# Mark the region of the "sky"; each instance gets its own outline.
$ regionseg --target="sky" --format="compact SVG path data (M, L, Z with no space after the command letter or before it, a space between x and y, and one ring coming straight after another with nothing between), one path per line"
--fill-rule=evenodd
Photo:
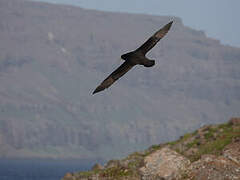
M206 35L213 38L220 40L222 44L240 47L240 19L240 0L34 0L37 1L41 1L67 4L76 5L80 6L84 8L101 10L105 11L120 12L136 13L158 15L176 16L181 18L184 24L185 25L195 29L205 31Z

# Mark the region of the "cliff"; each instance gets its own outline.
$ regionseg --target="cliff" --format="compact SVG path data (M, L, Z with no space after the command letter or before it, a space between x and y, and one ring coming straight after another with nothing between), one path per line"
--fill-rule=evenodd
M205 124L224 122L228 117L239 116L240 98L240 49L223 45L217 40L207 37L203 31L195 30L185 26L181 19L175 17L103 12L83 9L78 7L34 2L26 0L0 0L0 126L0 157L19 158L64 158L105 159L122 157L128 153L143 149L153 144L174 140L182 134L192 131ZM121 63L117 62L121 54L137 48L141 44L151 35L170 20L175 21L169 32L150 53L148 57L156 60L156 65L150 69L142 67L134 68L110 88L92 97L92 92L101 81Z
M111 160L103 166L98 164L94 166L92 170L85 172L67 173L62 180L141 180L181 180L185 179L204 180L208 179L215 180L219 180L230 179L228 180L240 179L240 118L232 118L228 123L215 125L206 125L191 133L186 134L176 141L152 146L148 149L142 152L137 152L133 153L121 160Z

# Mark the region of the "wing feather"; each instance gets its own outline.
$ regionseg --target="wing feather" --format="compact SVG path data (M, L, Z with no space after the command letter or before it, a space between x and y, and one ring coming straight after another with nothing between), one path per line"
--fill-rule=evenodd
M127 61L126 61L120 66L105 79L94 91L93 94L97 93L98 92L102 91L107 88L109 87L117 80L130 70L134 65L131 64Z
M142 45L137 49L137 51L141 51L144 55L156 45L158 41L164 37L167 33L171 27L171 26L173 22L172 20L171 22L166 25L158 31L152 36Z

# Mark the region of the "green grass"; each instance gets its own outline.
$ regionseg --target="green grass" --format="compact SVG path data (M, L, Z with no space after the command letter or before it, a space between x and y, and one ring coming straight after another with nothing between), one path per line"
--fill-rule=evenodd
M192 132L194 133L188 133L181 137L179 137L181 138L175 141L170 142L166 143L171 146L174 146L175 145L183 142L195 135L197 131Z
M73 174L76 175L82 178L86 178L98 173L99 173L100 170L94 170L90 171L84 171L79 173Z
M229 124L223 124L221 125L220 125L216 128L210 128L209 131L203 136L206 138L206 142L205 144L201 144L198 148L199 149L197 153L194 155L190 157L189 157L191 161L195 161L199 159L203 154L209 154L220 155L225 146L231 143L233 138L236 137L240 137L240 127L233 129L231 125ZM213 133L217 133L217 135L216 139L212 139L213 135ZM194 141L189 147L193 146L195 143Z
M119 167L114 167L106 169L99 173L101 177L110 177L116 179L122 177L128 176L132 176L133 175L133 171L131 169L127 169Z
M128 164L128 167L124 167L117 165L113 167L108 168L100 170L93 170L89 171L81 172L75 175L78 177L85 178L86 178L90 177L94 175L98 174L99 177L106 177L117 180L122 178L123 177L129 177L133 176L137 174L138 173L134 171L139 167L139 165L142 159L138 158L135 157L140 155L138 153L134 153L134 154L129 155L132 156L127 158L133 158L134 155L135 159Z
M170 142L167 144L172 146L175 145L180 141L171 141L173 142Z
M183 141L184 141L193 136L193 133L187 133L180 139Z
M186 145L188 149L193 148L191 147L197 146L197 145L199 142L199 140L195 139L195 140L191 142Z
M152 144L151 149L156 150L160 149L161 147L161 145L153 145Z
M193 133L188 133L181 137L179 140L167 143L172 148L179 153L184 155L188 157L192 162L197 160L200 159L203 154L209 154L220 155L225 146L231 143L232 139L235 137L240 137L240 126L235 126L234 130L233 127L230 123L227 123L216 126L210 126L203 132L204 134L204 142L203 139L202 139L194 137L198 135L198 131L194 131ZM193 155L188 155L184 154L191 148L197 148L198 152ZM189 138L190 138L194 139L185 145L184 143L189 140ZM183 146L180 151L178 144L179 145Z
M217 133L218 129L219 128L209 128L207 133L204 135L205 139L207 139L208 140L213 138L214 137L214 133Z

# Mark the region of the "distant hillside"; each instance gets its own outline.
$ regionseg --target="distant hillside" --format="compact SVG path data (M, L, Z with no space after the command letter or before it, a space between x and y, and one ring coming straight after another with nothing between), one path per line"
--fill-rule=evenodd
M19 0L0 0L0 135L0 157L37 157L70 158L106 158L121 157L127 153L142 149L153 144L176 139L179 135L208 123L219 123L231 116L240 116L240 49L221 45L218 40L212 39L205 36L204 32L185 27L180 19L176 17L154 16L138 14L109 13L83 9L76 7ZM157 30L171 20L175 20L172 28L167 35L151 52L148 56L156 61L156 65L151 69L140 67L135 68L106 91L92 96L92 92L101 81L120 64L118 60L121 54L136 48Z
M228 123L215 125L208 125L200 128L192 133L188 133L186 134L176 141L152 146L148 149L142 152L137 152L133 153L121 160L111 160L103 166L99 164L94 165L91 171L82 172L68 173L61 180L92 180L96 179L101 180L203 180L207 179L216 180L221 180L230 179L228 180L240 179L240 118L232 118Z

